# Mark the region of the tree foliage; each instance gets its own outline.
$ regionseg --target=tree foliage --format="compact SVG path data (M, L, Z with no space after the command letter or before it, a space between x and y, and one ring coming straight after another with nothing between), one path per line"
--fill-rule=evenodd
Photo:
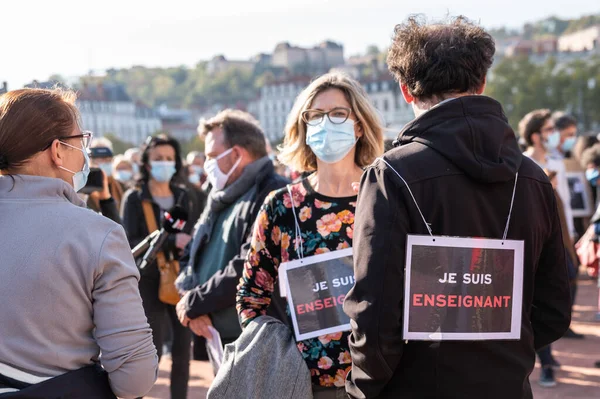
M584 128L589 129L600 122L600 56L586 60L578 60L559 65L554 58L550 58L542 65L535 64L526 57L504 58L494 69L488 80L485 94L494 98L502 104L511 125L516 129L519 121L524 115L532 110L540 108L548 108L552 110L564 110L577 118Z
M124 84L128 93L133 97L153 106L164 104L174 108L182 107L186 108L195 107L202 107L214 104L231 104L241 101L250 101L256 97L258 88L267 81L274 78L274 73L266 67L251 71L235 68L231 68L212 74L207 73L205 62L200 62L193 69L183 66L168 68L148 68L141 66L137 66L127 69L109 70L107 74L107 80Z

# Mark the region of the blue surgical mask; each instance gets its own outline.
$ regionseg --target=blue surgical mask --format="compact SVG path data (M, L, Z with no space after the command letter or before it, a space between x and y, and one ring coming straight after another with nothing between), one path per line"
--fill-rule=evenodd
M189 173L188 180L191 184L198 185L200 184L200 177L198 174L194 173L190 174Z
M587 179L592 186L595 187L597 186L597 182L599 177L600 177L600 173L597 169L593 168L594 169L587 169L585 173Z
M124 183L131 181L133 177L133 175L132 171L126 170L117 170L115 173L115 177L117 181Z
M132 163L132 165L133 175L135 176L139 175L140 171L139 165L135 163Z
M545 143L545 146L547 150L552 150L557 149L560 143L560 133L557 131L555 131L549 135L548 136Z
M562 145L562 149L564 153L572 151L573 148L576 143L577 138L575 137L570 137L566 139Z
M315 126L307 125L307 131L306 144L309 145L315 155L322 161L326 163L336 163L342 160L352 149L355 145L357 141L354 128L354 121L348 120L339 124L332 123L328 118L323 118L322 122Z
M63 142L59 142L64 145L80 151L84 154L84 164L82 170L78 172L74 172L68 169L61 166L58 168L60 168L74 174L73 175L72 180L74 190L77 192L82 189L86 185L89 173L90 173L89 162L89 157L87 151L83 148L79 148Z
M110 177L112 174L112 169L113 171L112 164L110 163L102 163L98 165L99 169L101 169L107 177Z
M176 171L175 161L151 161L151 172L152 176L156 181L165 183L170 181Z

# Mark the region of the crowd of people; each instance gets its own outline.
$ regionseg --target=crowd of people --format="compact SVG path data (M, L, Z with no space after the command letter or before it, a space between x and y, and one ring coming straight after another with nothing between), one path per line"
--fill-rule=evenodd
M393 143L384 141L384 125L360 83L340 71L317 77L298 96L287 121L283 144L273 149L258 122L247 112L227 109L198 124L205 151L182 154L179 141L165 134L149 137L143 145L115 155L111 142L82 129L73 91L28 89L7 92L0 99L0 250L3 254L0 271L0 338L0 397L138 398L147 394L157 378L159 360L168 352L171 358L170 398L187 399L190 359L209 360L217 377L208 397L220 398L359 398L390 397L531 398L529 379L536 351L542 365L541 386L555 386L554 369L560 366L552 354L551 343L560 338L584 339L569 327L581 264L591 277L597 277L600 215L574 216L578 200L596 205L600 163L600 144L594 135L578 132L578 121L566 114L537 109L524 116L516 132L509 126L500 103L482 94L495 51L493 39L485 30L461 17L444 24L424 24L413 18L397 26L387 62L415 116ZM474 339L453 339L450 334L416 340L404 338L410 299L404 296L411 236L476 237L523 243L516 295L522 301L516 318L518 339L485 338L485 321L474 315ZM352 247L353 281L339 301L350 322L343 328L328 329L303 339L293 301L291 265L296 261L334 266L335 257ZM176 232L167 235L147 265L131 252L174 216L176 208L187 216ZM86 191L90 170L100 172L102 185ZM222 359L213 351L216 335L227 349ZM586 181L570 181L571 172L585 175ZM440 317L459 323L450 309ZM309 288L319 282L306 276ZM299 369L280 365L295 361ZM471 272L494 266L477 265ZM437 332L449 327L442 321Z

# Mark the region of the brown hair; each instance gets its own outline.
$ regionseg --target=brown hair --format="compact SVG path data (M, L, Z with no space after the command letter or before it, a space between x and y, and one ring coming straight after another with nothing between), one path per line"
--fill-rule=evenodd
M76 94L69 90L22 89L8 92L0 97L0 170L6 171L21 167L24 163L37 153L46 149L56 139L70 135L79 121L79 112L75 105Z
M560 131L561 131L568 128L573 126L577 127L577 120L573 117L571 115L555 113L553 116L554 121L556 129Z
M369 100L365 91L358 82L345 74L338 72L331 72L320 77L315 80L299 94L287 121L283 145L279 148L280 152L278 159L284 164L299 172L317 171L317 160L315 155L306 143L306 124L302 118L302 112L310 108L316 96L322 92L332 88L342 91L363 130L363 135L356 143L355 164L361 167L368 166L379 156L383 153L383 128L376 110Z
M445 94L456 93L475 93L484 83L487 72L492 65L495 48L494 40L483 28L472 23L465 17L459 16L447 23L427 24L423 18L411 17L404 23L396 25L394 38L387 57L388 68L398 81L407 87L410 95L419 100L425 100L439 97L443 99Z
M552 117L551 111L548 109L539 109L530 112L523 117L519 124L519 133L521 137L525 141L528 146L533 146L532 135L541 133L542 126Z
M267 155L266 148L266 140L263 132L255 118L249 114L239 110L227 109L222 111L212 118L208 120L201 120L198 129L200 137L204 137L211 131L218 127L222 128L224 141L225 145L229 148L237 145L245 149L254 157L258 159Z

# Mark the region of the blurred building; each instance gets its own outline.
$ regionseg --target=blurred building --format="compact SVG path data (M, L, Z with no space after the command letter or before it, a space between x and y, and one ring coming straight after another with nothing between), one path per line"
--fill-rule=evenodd
M325 41L314 47L310 48L303 48L291 45L287 42L279 43L276 47L273 53L271 62L273 66L286 68L293 73L309 73L314 74L323 73L334 67L344 65L344 49L342 45L329 41Z
M206 69L207 73L211 74L230 71L228 70L236 69L249 72L253 71L258 61L259 60L227 60L224 55L219 55L212 58L206 65Z
M509 44L502 46L503 55L508 57L538 55L555 54L558 50L558 39L554 37L547 37L534 40L528 40L514 39Z
M387 73L383 73L375 78L364 79L361 83L365 89L371 100L373 105L377 110L379 114L385 130L385 139L395 139L403 127L415 117L412 106L405 101L400 90L399 84Z
M0 95L5 93L8 92L8 85L6 81L3 81L1 86L0 87Z
M596 51L600 52L600 25L596 25L573 33L561 36L558 40L558 49L562 52L575 52Z
M146 137L162 129L162 124L157 112L141 103L136 103L127 95L124 85L113 83L101 82L96 84L83 83L78 91L77 105L80 110L84 129L93 131L96 137L101 137L107 134L113 134L121 140L136 145L142 144Z
M195 138L197 133L198 119L193 111L185 109L172 109L163 104L157 108L157 111L162 124L163 131L183 142L187 142Z
M284 135L284 130L287 119L297 96L310 82L312 78L300 76L274 81L263 86L260 91L260 96L254 101L248 104L248 111L255 116L259 122L267 137L273 143L280 142Z

